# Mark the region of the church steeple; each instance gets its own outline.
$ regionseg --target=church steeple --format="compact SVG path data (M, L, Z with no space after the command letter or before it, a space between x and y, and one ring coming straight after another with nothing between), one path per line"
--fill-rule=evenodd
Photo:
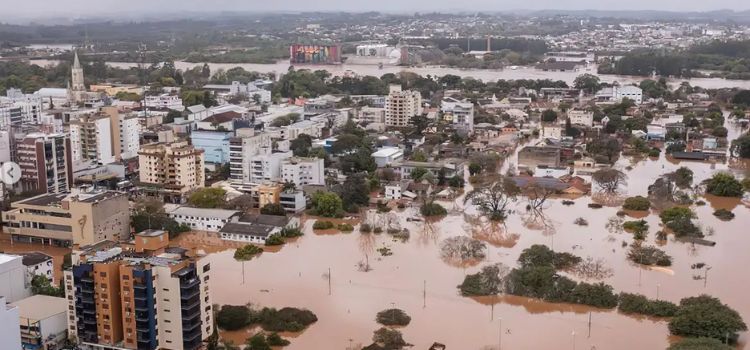
M78 55L77 50L75 51L74 52L74 58L73 69L80 69L81 67Z
M71 71L71 78L69 90L70 90L74 101L79 102L83 100L83 96L86 90L84 79L84 73L78 56L77 51L74 51L74 60L73 65Z

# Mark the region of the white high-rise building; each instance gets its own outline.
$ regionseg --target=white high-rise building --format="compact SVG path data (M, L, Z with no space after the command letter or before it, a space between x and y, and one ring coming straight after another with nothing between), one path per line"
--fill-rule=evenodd
M26 267L22 262L22 257L14 255L0 254L0 298L4 298L6 302L15 302L31 295L30 282ZM7 348L0 347L2 350ZM4 306L4 302L0 307Z
M411 118L417 115L421 115L422 111L421 104L422 104L421 95L418 91L403 91L399 85L390 85L390 94L386 97L385 110L385 118L386 126L403 127L409 126Z
M99 114L81 116L78 120L70 121L70 131L72 150L72 158L73 162L86 161L95 161L102 164L108 164L115 161L115 156L112 142L113 136L110 116Z
M281 162L282 181L294 183L299 188L304 185L325 185L324 166L324 160L320 158L295 158L297 157L287 159Z
M0 295L0 349L21 349L22 347L20 333L20 320L18 307L14 306L6 305L7 299Z
M252 128L243 128L236 131L237 136L230 139L229 151L230 165L230 179L235 182L239 182L246 183L250 182L251 176L251 168L250 164L251 158L259 154L265 150L270 150L272 147L272 142L271 135L267 133L262 133L256 134Z
M119 118L119 133L121 152L121 159L128 159L139 156L137 153L140 147L140 139L139 132L140 126L138 117L135 115L129 115L121 114Z
M281 162L292 157L294 153L290 152L268 153L256 155L250 158L250 182L259 183L267 182L271 181L275 182L281 179Z

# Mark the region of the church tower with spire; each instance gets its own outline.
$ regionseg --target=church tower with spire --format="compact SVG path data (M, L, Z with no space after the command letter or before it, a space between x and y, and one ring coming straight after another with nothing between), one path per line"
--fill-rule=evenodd
M74 56L74 61L73 66L71 70L71 81L69 89L74 101L77 102L81 102L85 94L86 90L84 82L84 76L83 69L80 63L77 51L75 51Z

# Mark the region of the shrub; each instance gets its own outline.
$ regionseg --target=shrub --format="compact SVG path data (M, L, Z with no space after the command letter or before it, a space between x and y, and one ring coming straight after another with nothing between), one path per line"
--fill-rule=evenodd
M273 246L282 245L285 243L284 238L279 234L273 234L269 236L268 236L265 241L265 245L269 246Z
M535 244L528 248L523 250L518 259L518 263L523 267L538 266L549 266L559 270L565 270L571 268L580 262L581 258L572 254L563 252L554 252L545 245Z
M267 342L269 346L286 346L290 344L290 341L287 340L281 337L278 333L274 332L265 337Z
M404 311L400 309L392 308L394 309L389 309L378 312L376 316L376 322L383 325L388 326L405 326L409 324L412 318Z
M313 229L317 230L321 230L332 229L336 227L334 223L330 221L324 220L317 220L313 225Z
M437 203L432 202L426 203L420 207L420 213L424 216L428 217L435 216L443 216L447 215L447 211L444 207Z
M731 174L722 172L716 174L706 182L706 192L717 196L726 197L740 197L743 195L744 191L742 184Z
M653 246L643 246L638 244L634 244L628 253L628 259L635 263L645 265L667 266L671 266L672 262L672 257L665 252Z
M296 226L294 227L285 227L280 231L280 235L285 238L291 238L303 236L304 234L300 228Z
M250 317L251 313L249 307L242 305L238 306L228 305L223 305L217 314L217 325L222 329L231 331L240 329L246 326L250 323Z
M636 221L628 221L623 223L623 227L626 231L633 232L635 240L644 240L648 231L649 227L648 223L644 220L640 220Z
M243 261L252 259L254 256L263 252L263 249L251 244L249 244L244 246L237 249L234 254L234 259Z
M659 317L671 317L675 315L678 309L677 305L668 301L654 300L649 300L644 296L639 294L621 293L619 299L619 310L624 313L629 314L638 314Z
M731 340L736 340L737 332L746 331L747 327L738 312L724 304L723 305L719 299L705 295L695 297L685 298L681 300L679 309L668 325L671 334L686 337L702 337L718 339L724 339L728 334Z
M572 292L573 299L577 303L602 308L613 308L617 306L618 300L618 296L613 291L613 287L602 283L591 284L584 282L579 282Z
M495 264L483 267L479 273L466 275L463 282L458 287L463 296L488 296L498 294L501 290L504 278L507 274L507 268L499 264Z
M350 232L354 229L352 225L347 223L342 223L337 225L338 230L342 231L343 232Z
M372 232L372 228L370 224L364 223L363 222L360 226L360 232L364 233L368 233Z
M327 217L339 217L343 216L343 203L340 197L336 193L328 192L316 192L312 198L313 209L312 212L316 215Z
M316 315L309 310L287 307L277 310L274 308L263 308L262 310L252 313L250 318L252 323L261 325L264 330L271 332L299 332L303 330L308 326L318 320Z
M659 157L661 150L657 148L653 148L649 150L648 155L650 157Z
M735 350L735 347L730 346L723 343L719 340L711 338L684 338L679 341L671 345L667 350Z
M246 340L246 346L247 344L246 350L271 350L271 348L267 341L265 336L262 332L254 335Z
M660 212L660 217L663 223L666 224L671 221L680 218L685 218L692 219L695 215L689 208L679 207L673 207Z
M713 214L713 215L722 220L727 220L725 221L732 220L735 216L735 214L729 210L721 208L723 209L721 209L716 210Z
M636 196L634 197L630 197L626 199L622 207L627 210L642 211L650 210L649 209L651 205L649 199L642 196Z
M260 211L261 214L279 216L286 216L286 212L282 205L280 204L268 203L261 208Z
M372 340L378 347L369 346L368 349L377 349L394 350L401 349L408 345L403 338L402 334L397 330L382 327L374 332Z
M685 218L679 218L669 222L666 226L674 232L676 236L681 237L686 236L703 237L703 235L700 228L692 222L692 220Z

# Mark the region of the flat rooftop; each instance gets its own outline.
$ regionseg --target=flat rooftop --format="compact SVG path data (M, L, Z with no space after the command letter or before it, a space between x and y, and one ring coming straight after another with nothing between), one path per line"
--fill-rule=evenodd
M55 297L43 295L34 295L11 304L13 306L18 307L20 317L32 320L43 320L59 314L65 314L68 308L66 299L61 297Z
M57 194L45 194L23 200L22 200L17 203L28 205L41 206L60 205L61 201L67 197L67 193L59 193Z

